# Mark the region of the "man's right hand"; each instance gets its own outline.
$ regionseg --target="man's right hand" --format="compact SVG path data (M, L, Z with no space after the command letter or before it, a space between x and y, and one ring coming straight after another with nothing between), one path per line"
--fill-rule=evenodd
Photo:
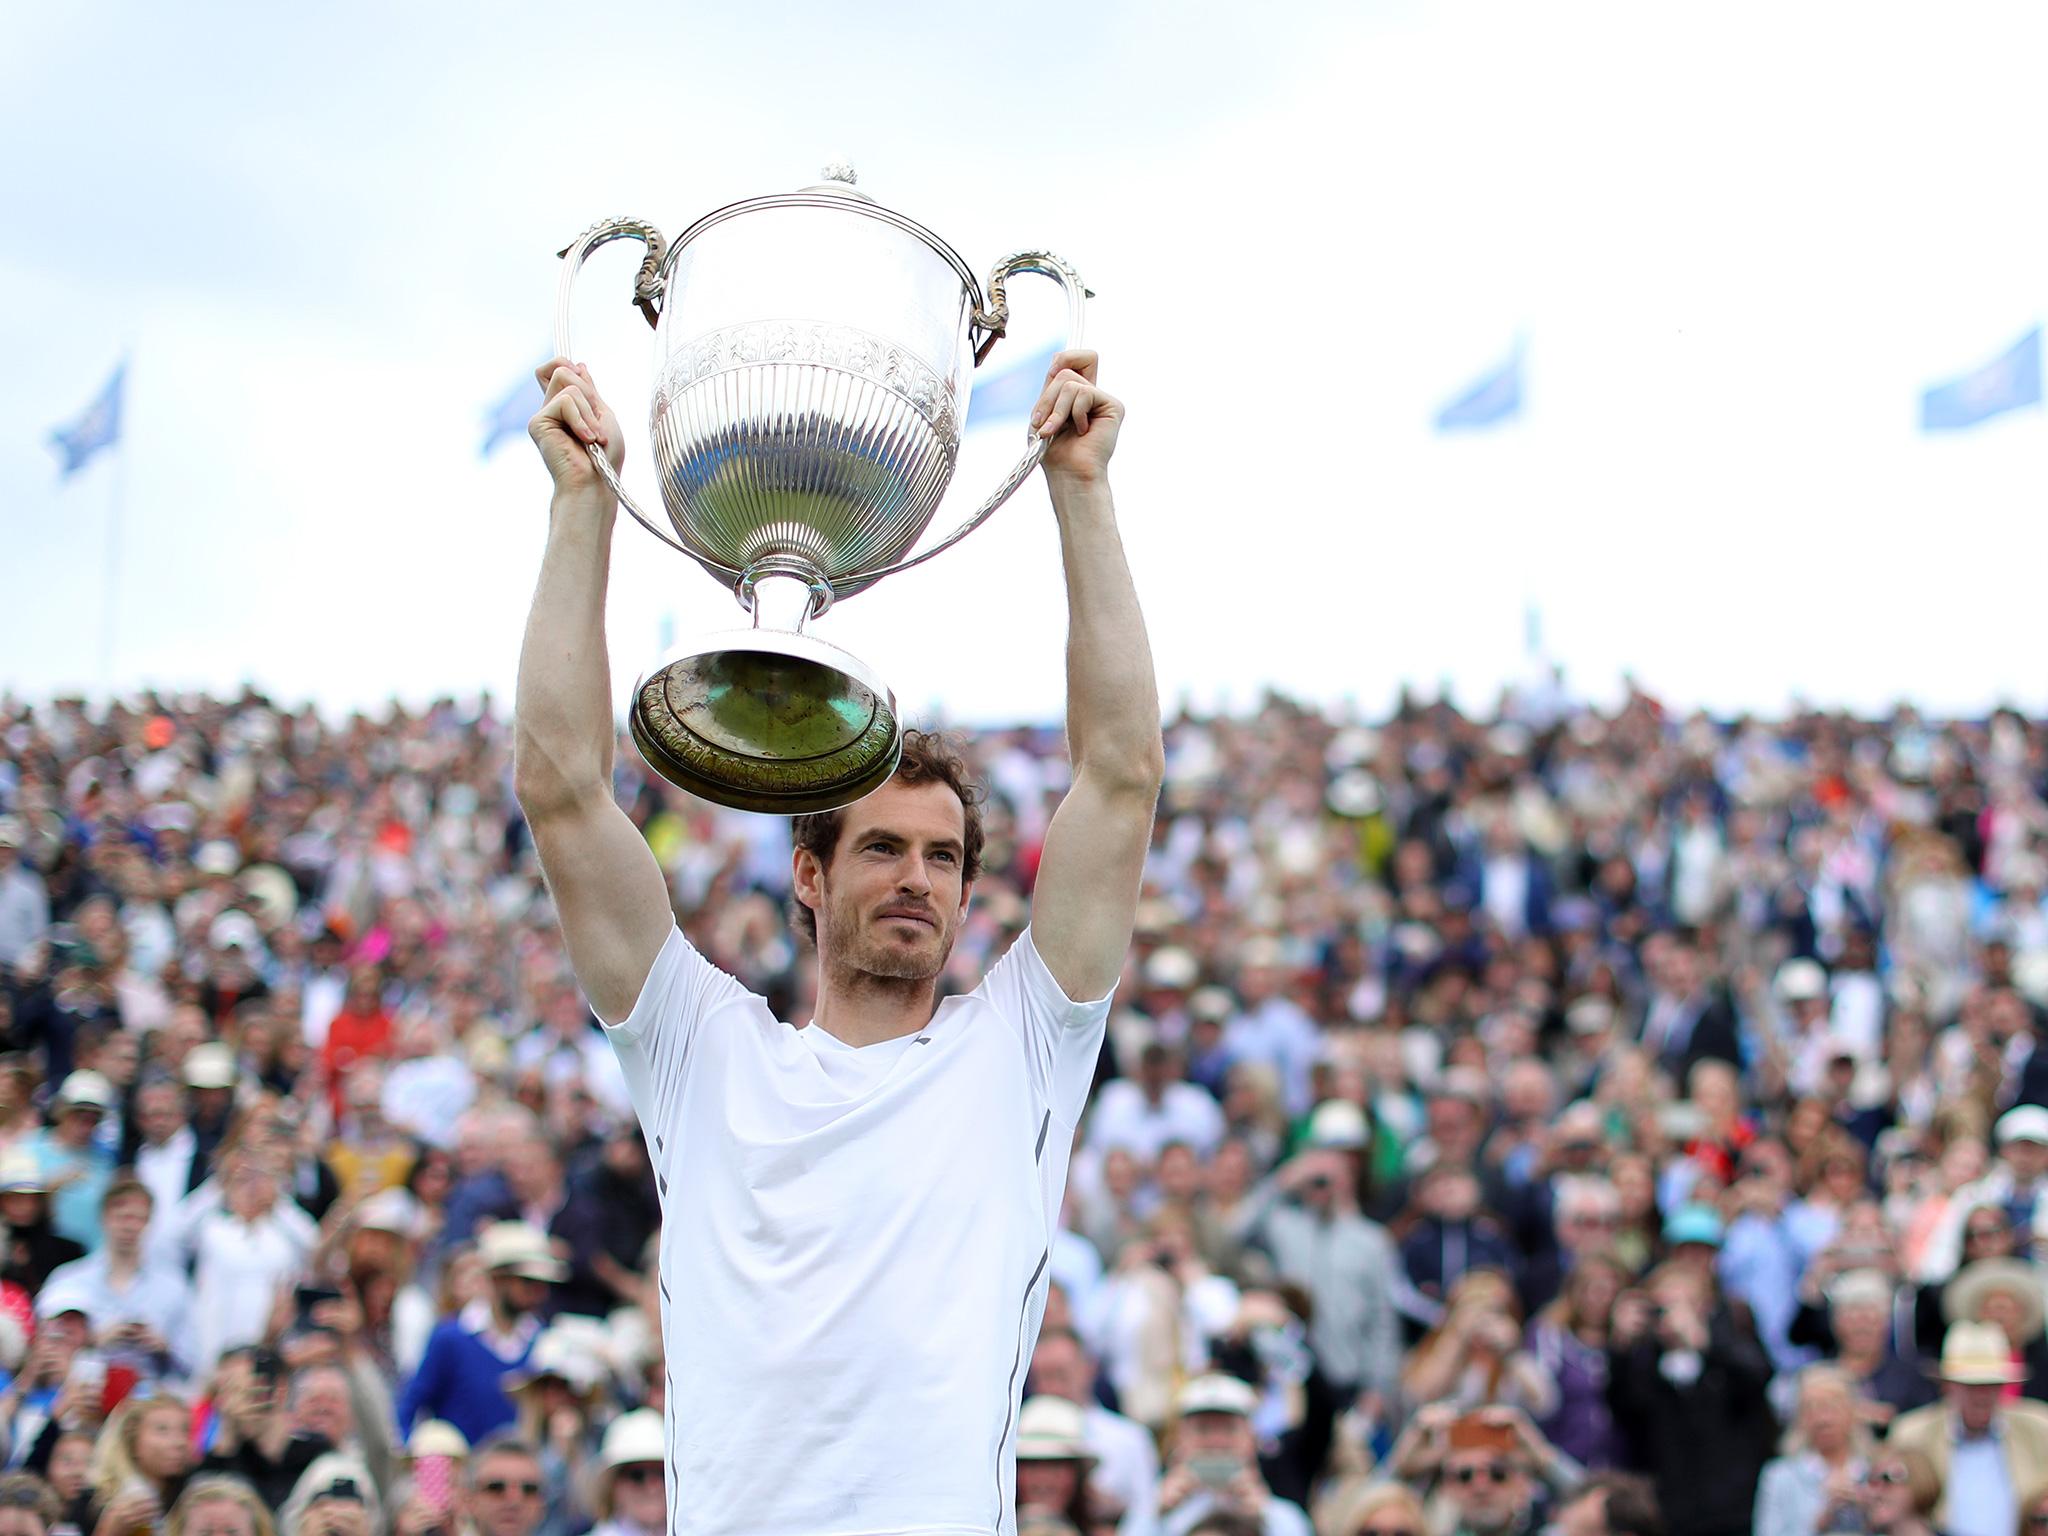
M598 393L586 367L556 357L535 372L546 393L542 409L530 420L528 429L554 481L557 496L596 496L608 498L610 493L588 456L589 445L603 446L615 472L622 466L624 457L623 436L619 420Z

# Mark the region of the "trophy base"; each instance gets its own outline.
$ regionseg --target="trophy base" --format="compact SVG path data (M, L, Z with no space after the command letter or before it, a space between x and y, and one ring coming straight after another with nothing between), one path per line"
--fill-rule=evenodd
M798 814L834 810L864 797L890 779L901 757L902 735L892 693L854 656L804 634L757 628L710 635L643 678L636 688L629 718L631 734L644 759L666 780L704 799L733 808L773 814Z

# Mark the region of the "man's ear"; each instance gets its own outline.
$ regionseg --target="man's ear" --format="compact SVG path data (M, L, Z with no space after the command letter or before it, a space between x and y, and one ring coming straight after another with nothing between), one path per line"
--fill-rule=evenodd
M974 887L974 882L970 881L963 883L958 911L958 916L963 920L968 911Z
M792 889L798 900L815 913L822 907L822 892L823 866L814 851L798 846L792 853Z

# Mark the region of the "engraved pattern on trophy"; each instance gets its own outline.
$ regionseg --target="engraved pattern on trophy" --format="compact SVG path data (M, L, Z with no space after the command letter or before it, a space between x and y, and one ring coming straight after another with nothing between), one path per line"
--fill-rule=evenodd
M840 597L866 583L854 579L905 553L929 525L959 457L960 427L955 385L903 348L854 327L817 322L774 320L727 327L702 336L674 351L658 385L651 414L657 462L665 469L664 493L680 534L712 559L744 571L768 562L811 566Z

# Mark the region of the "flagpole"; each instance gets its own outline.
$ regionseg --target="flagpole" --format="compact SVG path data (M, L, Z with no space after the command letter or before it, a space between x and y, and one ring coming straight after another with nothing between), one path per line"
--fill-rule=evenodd
M114 698L114 664L119 606L120 560L126 493L128 449L125 432L115 446L115 461L112 474L103 580L103 608L99 665L101 685L110 705Z

